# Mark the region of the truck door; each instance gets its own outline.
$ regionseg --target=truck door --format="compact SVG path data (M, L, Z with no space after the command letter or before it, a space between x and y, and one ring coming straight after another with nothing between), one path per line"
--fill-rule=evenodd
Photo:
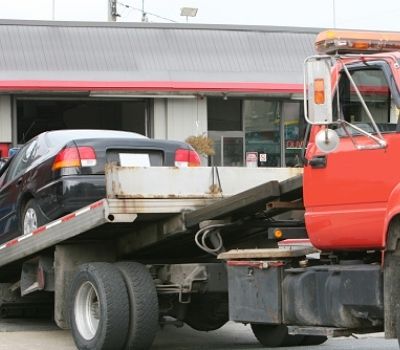
M374 149L358 150L355 145L367 145L373 143L369 138L350 128L337 127L336 131L340 137L340 144L336 150L328 154L323 154L318 150L313 142L312 132L306 155L308 163L304 170L304 199L306 210L306 224L312 243L322 249L372 249L384 247L384 225L388 201L393 189L400 182L400 136L397 126L399 110L394 104L392 98L397 91L391 91L389 70L385 63L376 62L371 64L365 64L349 67L350 72L387 144L386 149ZM341 118L369 132L374 132L370 121L346 75L342 73L339 82L339 108L336 97L333 99L334 115L339 110ZM317 157L319 161L310 161Z

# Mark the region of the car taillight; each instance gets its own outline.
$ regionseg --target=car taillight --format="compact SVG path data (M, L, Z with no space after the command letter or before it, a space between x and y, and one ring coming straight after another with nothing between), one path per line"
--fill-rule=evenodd
M73 167L87 167L96 165L96 155L94 149L91 147L84 146L86 147L67 147L63 149L58 153L52 166L52 170L56 170L64 168Z
M78 151L80 156L81 164L82 167L91 167L96 165L96 155L94 149L91 147L78 147Z
M196 151L188 149L177 149L175 153L175 166L180 167L193 167L200 166L201 163L200 158Z

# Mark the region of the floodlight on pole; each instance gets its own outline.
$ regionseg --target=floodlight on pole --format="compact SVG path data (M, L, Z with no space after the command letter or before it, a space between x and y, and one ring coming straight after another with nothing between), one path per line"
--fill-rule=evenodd
M180 15L186 17L186 22L188 22L188 17L195 17L197 14L198 8L187 7L183 7L182 6Z

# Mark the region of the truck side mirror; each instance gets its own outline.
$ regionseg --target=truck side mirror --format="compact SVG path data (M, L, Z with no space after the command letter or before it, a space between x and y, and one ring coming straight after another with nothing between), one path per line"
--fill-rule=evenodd
M332 111L331 70L332 64L330 56L313 56L305 59L304 91L304 108L306 121L311 124L318 125L324 125L332 123Z

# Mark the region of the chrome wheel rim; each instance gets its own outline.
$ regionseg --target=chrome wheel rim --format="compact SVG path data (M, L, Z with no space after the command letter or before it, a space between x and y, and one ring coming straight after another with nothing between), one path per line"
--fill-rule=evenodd
M38 226L37 219L37 215L36 211L32 208L28 208L26 212L25 213L23 225L23 234L27 234L35 230Z
M84 339L89 340L93 339L96 333L99 326L100 318L100 306L97 292L93 284L87 281L81 285L76 295L74 306L74 311L75 323L78 331Z

